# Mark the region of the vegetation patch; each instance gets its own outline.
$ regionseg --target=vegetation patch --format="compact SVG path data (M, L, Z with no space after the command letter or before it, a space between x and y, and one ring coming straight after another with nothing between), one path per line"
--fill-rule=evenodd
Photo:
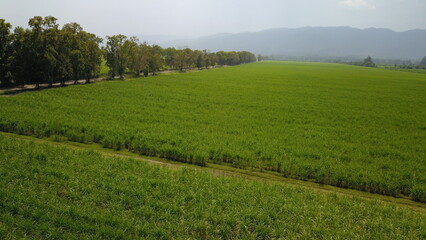
M240 168L252 168L276 171L288 177L393 196L407 196L424 203L426 176L426 131L421 130L426 124L426 103L423 98L426 91L426 75L334 64L279 62L265 62L207 71L182 74L163 75L153 78L143 78L130 81L115 81L28 93L0 99L0 130L41 137L55 135L65 137L69 140L86 143L95 142L112 149L128 149L133 152L178 161L204 165L208 162L227 163Z
M154 238L158 239L219 238L261 239L280 238L361 238L420 239L426 235L423 227L426 223L425 215L407 209L372 201L333 194L316 193L305 189L242 179L234 177L214 176L205 172L186 168L171 169L152 165L132 159L105 157L93 151L73 150L7 137L0 135L0 222L0 239L29 238L33 239L64 238L93 239L91 238L116 239Z

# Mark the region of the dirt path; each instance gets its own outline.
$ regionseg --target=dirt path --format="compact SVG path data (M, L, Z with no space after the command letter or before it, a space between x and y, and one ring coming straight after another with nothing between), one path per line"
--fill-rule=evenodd
M285 178L274 172L240 169L234 168L230 166L208 163L206 167L201 167L190 164L182 163L158 158L142 156L125 150L117 151L110 149L103 148L101 145L93 143L91 144L86 144L74 142L56 142L48 138L43 138L41 139L29 136L26 136L3 132L0 132L0 137L5 136L22 139L29 141L33 141L46 144L80 150L93 150L105 156L121 158L129 158L173 169L179 169L183 167L191 168L200 171L206 171L214 175L219 175L245 178L251 180L282 184L288 186L301 187L325 194L336 194L362 198L376 201L380 201L385 204L395 204L401 207L406 207L418 212L426 214L426 204L418 202L416 202L406 198L399 198L355 190L336 187L328 185L319 184L314 182L298 180L289 178Z

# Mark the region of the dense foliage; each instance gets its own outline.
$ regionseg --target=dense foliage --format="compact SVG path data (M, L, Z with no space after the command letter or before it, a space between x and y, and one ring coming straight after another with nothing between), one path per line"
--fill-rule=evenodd
M361 62L350 62L349 64L358 66L371 67L376 67L378 66L374 63L372 58L370 57L372 56L369 56L366 58Z
M235 52L235 51L228 52L220 51L216 53L212 53L206 50L202 51L198 50L192 50L188 48L182 49L169 48L164 49L157 45L149 45L146 43L139 43L138 39L134 37L129 39L123 35L117 35L108 37L107 45L105 49L106 62L110 69L110 77L113 78L117 75L123 78L126 68L138 76L142 73L146 76L150 73L154 74L164 68L183 71L184 69L195 68L202 69L218 65L235 65L254 62L257 60L255 55L246 51Z
M38 16L29 20L29 29L25 29L20 27L15 28L14 32L10 34L11 25L0 19L0 33L3 47L0 53L1 57L0 70L0 86L6 86L30 84L36 84L37 88L42 83L47 83L51 85L56 82L63 84L66 80L75 79L85 79L88 81L98 74L102 56L102 52L99 46L101 39L93 34L86 32L76 23L65 24L62 28L56 23L57 19L53 17L47 17L43 18Z
M274 170L288 177L314 180L321 183L396 196L402 194L418 201L426 201L426 128L425 75L335 64L274 62L260 63L193 73L165 75L123 82L117 81L21 94L17 96L0 98L0 130L36 136L56 136L80 142L97 142L105 147L117 149L127 148L134 152L202 165L207 161L231 164L236 167Z
M63 84L68 80L75 80L75 84L80 79L84 79L88 82L99 74L103 57L106 59L106 64L110 69L109 75L112 80L116 76L123 77L126 70L133 71L138 77L142 72L147 76L149 72L154 74L164 68L181 69L195 67L201 68L213 66L217 64L226 65L234 65L256 61L255 55L246 51L238 52L226 52L210 53L206 50L202 51L188 49L178 50L173 48L163 49L156 45L149 45L145 43L139 43L135 37L129 38L123 35L108 36L105 48L100 47L102 39L86 31L77 23L65 24L62 28L56 23L57 19L50 16L45 18L37 16L29 20L29 29L18 27L14 29L13 34L10 30L12 26L3 19L0 19L0 87L21 86L25 84L35 84L37 89L41 83L51 85L57 82Z
M96 152L73 150L11 138L0 135L0 211L0 239L195 239L364 239L424 239L426 219L424 214L417 213L410 209L357 198L315 192L301 188L289 187L281 184L250 181L236 177L214 176L202 171L186 168L170 169L151 165L137 160L120 158L105 157Z
M419 65L420 66L423 68L426 68L426 55L421 61Z

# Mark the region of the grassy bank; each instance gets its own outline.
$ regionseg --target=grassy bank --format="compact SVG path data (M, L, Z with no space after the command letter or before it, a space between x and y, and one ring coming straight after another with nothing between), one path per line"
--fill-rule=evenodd
M426 235L423 227L426 223L425 215L407 209L372 201L331 194L316 193L305 189L245 180L237 177L214 176L204 172L186 168L170 168L154 166L132 159L105 157L93 151L70 150L66 148L26 141L0 135L0 142L0 215L0 238L5 239L28 238L35 239L58 238L68 239L73 238L83 239L90 238L122 238L126 239L143 238L241 238L248 239L271 238L367 238L420 239Z

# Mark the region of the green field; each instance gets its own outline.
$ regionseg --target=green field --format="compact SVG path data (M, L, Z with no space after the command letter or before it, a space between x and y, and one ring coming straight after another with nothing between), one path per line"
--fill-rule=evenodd
M335 64L278 62L266 62L192 73L164 75L151 78L142 78L129 81L114 81L20 94L14 97L0 97L0 130L26 135L51 136L56 139L100 143L105 147L116 149L127 148L140 154L203 165L207 162L223 163L242 168L256 168L276 171L287 177L316 181L321 183L394 196L406 195L417 201L426 202L426 75Z
M410 69L398 67L396 68L392 65L379 65L378 68L382 69L398 71L408 72L417 73L421 73L426 74L426 70L425 68L415 69L417 68Z
M426 218L424 214L390 204L334 194L317 193L306 189L243 179L236 177L215 176L195 168L154 166L144 162L128 158L108 157L94 151L76 150L0 135L0 231L0 239L136 239L140 238L157 239L199 239L212 238L265 239L276 238L299 239L420 239L426 236L425 228Z

